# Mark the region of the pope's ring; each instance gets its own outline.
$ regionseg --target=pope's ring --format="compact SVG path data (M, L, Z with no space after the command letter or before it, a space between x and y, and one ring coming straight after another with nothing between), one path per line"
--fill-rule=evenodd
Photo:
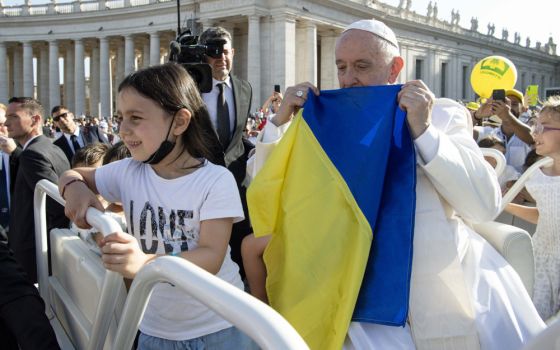
M301 97L299 98L303 97L304 93L302 90L297 90L299 91L296 91L295 95L298 97Z

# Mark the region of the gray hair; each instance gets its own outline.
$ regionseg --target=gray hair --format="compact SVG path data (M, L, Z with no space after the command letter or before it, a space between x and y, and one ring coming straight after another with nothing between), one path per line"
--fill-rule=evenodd
M203 45L204 45L209 41L217 39L225 39L229 40L230 44L232 41L232 37L231 35L225 28L217 26L218 27L211 27L205 30L202 34L199 39L199 43Z

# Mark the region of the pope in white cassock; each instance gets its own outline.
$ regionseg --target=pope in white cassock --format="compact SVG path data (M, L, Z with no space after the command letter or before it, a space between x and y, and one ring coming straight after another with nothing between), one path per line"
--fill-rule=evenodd
M450 99L437 99L422 81L416 80L404 84L398 98L399 106L407 112L407 122L417 153L416 209L411 284L408 321L404 328L352 321L348 331L344 349L519 349L530 339L545 328L516 272L488 243L462 221L481 222L492 220L498 213L501 199L500 188L494 171L484 159L472 137L472 128L468 110ZM375 20L361 20L350 25L337 40L335 55L340 88L394 84L405 62L400 56L395 33L383 23ZM305 102L308 93L319 94L319 90L310 83L303 83L287 89L280 110L266 125L258 140L255 153L248 165L248 174L255 175L289 126L293 115Z

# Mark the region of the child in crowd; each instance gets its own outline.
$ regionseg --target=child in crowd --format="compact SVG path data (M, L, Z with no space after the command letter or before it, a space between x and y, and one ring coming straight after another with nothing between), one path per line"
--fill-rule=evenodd
M526 183L526 187L536 201L536 207L528 207L515 204L508 204L505 211L538 225L533 238L533 245L535 261L535 278L533 296L533 301L541 317L545 320L553 320L560 310L560 218L558 214L560 210L560 98L551 98L545 103L533 130L537 155L552 157L554 163L548 167L539 169Z
M243 210L233 175L226 169L215 164L223 164L223 154L205 106L194 82L184 68L177 64L170 63L144 69L127 76L118 88L118 113L120 120L120 137L133 156L95 169L79 168L66 172L59 181L59 187L66 200L66 214L80 226L87 227L85 212L89 206L104 209L94 194L98 192L109 201L123 203L130 234L119 232L106 236L102 242L103 263L107 269L121 273L124 277L133 278L140 269L158 256L169 255L186 259L241 289L243 285L237 267L230 257L228 243L233 223L243 219ZM168 283L160 283L155 287L141 322L138 349L204 348L211 349L243 349L255 347L251 340L228 322L178 288Z
M83 167L91 167L96 168L102 165L103 159L105 155L109 150L110 146L104 143L94 143L85 146L77 151L74 155L72 159L72 168Z
M519 173L511 166L507 164L504 170L498 177L498 180L503 193L512 186L515 181L519 178ZM506 149L504 142L496 136L491 135L484 138L478 142L478 146L482 148L490 148L495 149L505 155ZM489 163L495 168L497 164L494 158L485 156L485 160Z

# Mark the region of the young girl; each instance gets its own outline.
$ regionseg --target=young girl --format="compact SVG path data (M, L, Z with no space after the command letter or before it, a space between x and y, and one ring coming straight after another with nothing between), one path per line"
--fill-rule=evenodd
M560 97L546 101L533 131L537 153L542 156L547 156L553 158L553 164L549 167L540 169L527 181L526 186L529 192L536 201L537 207L527 207L515 204L509 204L506 209L510 213L538 225L533 238L533 245L535 260L535 278L533 296L533 300L538 311L543 320L549 320L559 312L560 308L560 215L560 154Z
M121 120L120 137L130 151L133 157L108 164L98 169L79 168L66 172L59 181L59 189L66 202L66 214L81 227L89 227L85 219L85 212L89 206L104 210L94 194L100 193L107 201L123 203L130 235L117 231L102 240L102 258L106 268L120 273L127 278L133 278L144 265L161 255L171 255L186 259L239 288L243 287L237 267L230 258L228 243L233 223L243 219L243 212L235 180L228 170L215 164L223 164L223 155L203 102L192 79L180 65L170 63L141 70L126 77L118 89L118 115ZM254 346L249 338L202 304L170 284L162 283L155 287L140 326L139 349L200 349L243 349Z

